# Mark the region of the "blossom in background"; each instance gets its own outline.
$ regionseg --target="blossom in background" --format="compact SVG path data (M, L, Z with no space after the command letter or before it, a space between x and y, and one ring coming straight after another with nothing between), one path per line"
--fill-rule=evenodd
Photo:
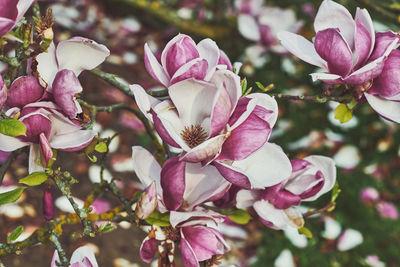
M400 35L390 31L376 33L370 16L367 10L358 8L354 20L346 8L330 0L324 0L319 9L314 22L314 27L316 34L313 43L300 36L290 32L281 32L277 35L285 48L304 61L327 70L327 72L310 74L314 80L321 80L329 84L350 84L355 86L355 95L360 98L363 94L373 109L383 117L396 122L400 122L400 103L398 102L400 94L399 87L400 83L399 72L400 52L396 49L400 43Z
M76 151L82 149L90 144L97 132L90 130L82 130L82 128L59 112L54 104L50 102L37 102L26 105L22 110L15 108L9 109L5 114L12 117L19 113L19 120L24 123L27 129L26 136L22 136L12 137L1 134L0 150L5 151L13 151L25 146L30 146L29 163L29 173L37 171L43 171L43 168L47 166L49 160L53 157L53 153L52 149L57 149L67 151Z
M46 88L47 98L55 102L70 119L74 119L78 113L82 112L80 105L75 100L75 96L83 90L77 77L84 70L90 70L96 67L103 62L110 52L104 45L96 43L95 41L81 37L74 37L60 42L56 47L53 42L49 47L48 51L40 54L36 57L37 67L33 70L34 74L38 75L41 85Z
M217 67L232 70L231 62L224 52L220 50L215 42L208 38L201 41L196 45L192 38L183 34L179 34L168 42L161 55L161 65L151 50L147 42L144 47L144 60L147 71L153 78L165 86L168 87L180 81L191 78L208 81L213 75Z
M303 159L296 159L291 161L292 167L292 175L277 185L271 186L263 190L242 190L238 192L236 200L237 202L236 207L244 209L252 206L264 224L269 227L275 229L286 229L291 226L297 228L301 228L304 223L303 217L299 209L295 208L303 201L313 201L333 188L336 180L336 168L333 160L327 157L321 156L309 156Z
M24 15L29 8L36 0L0 0L0 36L5 34L11 30L19 21Z
M70 260L70 267L98 267L98 263L97 262L94 254L90 247L86 246L82 246L82 247L77 248L73 253ZM60 261L59 255L57 251L58 250L55 250L51 263L50 267L55 267L59 266L55 263Z

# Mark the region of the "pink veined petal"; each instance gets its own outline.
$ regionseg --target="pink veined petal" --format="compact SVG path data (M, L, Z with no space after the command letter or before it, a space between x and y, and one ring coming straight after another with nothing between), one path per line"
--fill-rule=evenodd
M47 138L49 138L51 131L52 126L51 121L48 117L39 110L39 111L29 113L20 118L20 121L24 123L26 127L26 136L21 136L17 137L22 141L27 142L39 143L39 134L44 133ZM24 109L23 111L20 113L23 113Z
M149 263L154 259L155 253L156 255L158 245L157 244L157 240L154 238L152 238L146 237L143 241L140 247L140 256L143 261L147 263Z
M211 127L210 136L213 136L221 132L226 126L230 117L232 109L232 104L229 96L227 92L227 91L223 85L221 85L218 89L218 95L215 99L215 104L211 114Z
M252 187L250 180L246 173L239 169L233 167L226 162L222 161L221 162L217 161L216 161L212 164L214 164L222 176L231 183L241 188L247 189L251 189Z
M90 70L96 67L101 64L110 53L107 47L92 40L80 37L75 37L68 40L62 41L58 44L56 51L56 55L59 66L59 69L67 69L72 70L77 77L84 70Z
M135 98L136 102L136 103L141 111L146 117L146 118L152 122L153 122L153 118L150 111L152 107L156 105L161 102L157 99L147 94L143 87L137 84L132 84L134 85L129 85L129 87Z
M369 62L373 61L383 56L388 56L391 52L392 50L397 48L398 47L400 43L400 39L399 35L393 32L389 31L385 32L381 32L377 33L376 32L375 45L374 49L369 59Z
M317 32L314 42L315 49L321 58L327 62L329 73L336 74L345 77L349 74L352 68L353 61L353 57L352 52L350 48L340 33L335 29L326 29Z
M207 74L205 78L207 82L212 76L213 75L219 60L220 56L220 50L217 45L214 41L208 38L201 40L197 45L197 49L199 53L200 57L206 59L208 63L208 67Z
M372 20L367 10L365 9L357 8L356 14L355 16L355 20L361 22L361 23L365 28L369 34L369 37L371 41L371 44L370 49L368 53L367 58L370 56L374 48L375 44L375 31Z
M373 95L372 94L364 93L364 95L371 106L378 114L384 118L395 122L400 123L400 102L387 100L384 99Z
M400 50L393 50L385 62L384 67L381 73L378 77L374 79L373 84L371 88L368 92L370 94L376 95L383 98L390 98L399 95L400 91L400 68L399 70L400 62Z
M354 69L358 69L368 58L368 57L372 51L371 46L372 48L373 42L370 34L361 21L356 19L356 30L354 42L355 50L356 56L357 54L357 60Z
M30 145L29 160L29 165L28 170L29 168L29 174L33 173L34 172L39 172L44 171L44 168L41 163L40 156L41 158L41 153L40 148L38 144L32 144Z
M186 163L178 160L180 159L176 157L167 160L164 164L161 171L161 186L163 190L163 201L168 210L176 210L180 207L183 202L183 198L185 189L185 177Z
M171 85L176 83L187 79L192 78L199 80L204 80L205 77L207 73L208 65L207 61L204 59L199 58L195 58L182 66L176 71L171 79L170 84Z
M301 201L301 197L283 188L283 183L270 187L267 187L262 193L262 199L265 200L269 201L275 208L280 209L286 209L292 207L290 206L295 206L299 205Z
M252 15L244 14L240 14L238 17L238 29L240 33L243 37L252 41L259 41L261 37L260 34L258 24L256 20Z
M231 62L229 58L223 50L220 50L220 57L218 61L218 65L223 65L227 66L227 69L232 71L233 69L232 63Z
M188 151L180 156L180 160L184 160L184 161L196 163L196 162L207 161L207 165L210 162L218 155L225 140L225 134L222 134L215 136L205 141L192 149L186 150Z
M222 177L218 171L214 166L210 165L204 167L199 163L187 163L185 173L185 189L183 198L187 204L186 210L191 210L197 206L212 199L216 196L222 195L230 188L230 183Z
M182 257L182 261L185 267L198 267L200 266L197 257L196 259L196 255L193 250L188 243L185 238L181 238L180 244Z
M202 226L194 226L190 227L181 227L182 238L186 240L192 249L196 256L197 260L202 261L209 259L214 255L224 254L224 245L216 238L215 234L206 227Z
M21 108L28 104L38 101L42 97L44 90L39 83L37 78L33 76L21 76L14 80L7 92L7 97L6 104L9 108L13 107L17 107Z
M350 75L344 79L343 78L344 83L353 84L361 84L371 80L375 78L380 75L384 67L385 61L384 63L385 57L381 57L365 65L361 68L354 72Z
M17 23L24 15L30 7L36 0L19 0L17 5L18 13L16 20Z
M181 67L192 60L199 57L199 53L197 50L196 45L192 38L183 34L179 34L171 40L166 46L163 51L161 57L161 61L162 65L169 75L170 77L174 76L175 72Z
M203 121L210 118L214 104L214 100L217 96L217 88L213 84L192 79L188 79L177 83L169 87L169 94L173 103L176 108L183 125L188 126L199 124L203 126ZM210 125L205 129L208 134L210 129Z
M12 0L2 0L0 3L0 17L7 18L12 20L16 20L18 13L17 7L18 1Z
M11 30L14 26L15 25L15 21L11 19L3 17L0 17L0 36L1 36L5 34Z
M86 246L82 246L80 247L74 251L71 257L70 263L83 262L81 263L85 262L85 258L87 258L91 265L87 267L98 267L98 265L94 254L90 247Z
M161 168L160 166L152 154L142 147L138 146L132 146L132 157L134 170L136 175L144 186L147 187L154 181L156 181L156 190L159 195L161 195L162 191L160 183L160 178Z
M152 52L147 43L144 46L144 61L147 72L156 80L165 86L168 87L170 79L170 78L166 72L160 64Z
M38 64L37 66L37 70L39 74L39 80L41 84L44 88L46 88L51 92L50 88L53 82L55 76L59 69L58 66L56 55L56 49L54 43L52 42L49 47L47 51L47 52L40 53L40 54L36 56L36 60Z
M327 65L326 61L321 58L316 51L313 44L302 36L290 32L284 31L280 31L277 36L283 46L291 53L302 60L308 63L322 68L327 69Z
M314 28L316 33L329 28L338 29L348 44L351 49L353 46L354 35L355 23L349 11L343 6L331 0L324 0L320 6L317 14L314 21Z
M221 150L220 159L236 160L241 160L248 157L259 149L267 142L271 132L271 129L268 123L253 113L245 120L245 121L232 131L229 137L224 143Z
M47 165L49 161L53 156L53 152L51 148L48 140L43 132L42 132L39 137L40 139L40 146L42 154L44 157L46 164Z
M272 97L266 94L260 93L253 93L246 96L248 98L257 100L255 102L256 106L254 110L254 113L262 119L269 123L269 125L272 129L275 124L278 117L278 105L275 99L275 98Z

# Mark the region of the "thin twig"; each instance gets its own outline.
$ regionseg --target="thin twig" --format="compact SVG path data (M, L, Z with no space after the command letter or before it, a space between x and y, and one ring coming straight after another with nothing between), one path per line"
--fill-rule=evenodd
M318 103L325 103L329 101L334 101L342 103L347 103L351 101L351 98L348 96L337 97L333 96L313 96L297 95L299 96L292 95L288 95L277 93L279 94L269 94L272 96L278 99L285 99L298 101L302 101Z
M8 168L13 161L15 160L18 155L22 153L23 148L16 150L11 153L8 157L6 161L0 168L0 185L2 184L5 174L6 173Z
M60 237L54 232L53 232L50 237L50 239L53 243L55 246L59 256L59 261L58 263L62 265L60 266L67 267L69 266L68 259L64 250L62 247L60 242L58 238Z
M335 206L336 204L332 201L328 203L325 207L315 210L309 211L304 214L303 215L304 218L310 217L311 216L317 214L323 213L327 211L331 211Z

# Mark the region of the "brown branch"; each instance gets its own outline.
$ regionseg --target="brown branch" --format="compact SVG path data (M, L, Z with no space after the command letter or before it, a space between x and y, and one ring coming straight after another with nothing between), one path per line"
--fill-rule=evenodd
M332 211L335 207L336 204L335 203L331 201L324 207L319 209L306 212L303 216L305 218L309 217L313 215L323 213L328 211L328 212Z

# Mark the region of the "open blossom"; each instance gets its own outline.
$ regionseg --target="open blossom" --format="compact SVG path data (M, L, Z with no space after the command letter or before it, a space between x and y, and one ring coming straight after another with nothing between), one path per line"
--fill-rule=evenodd
M70 267L98 267L98 263L97 262L94 254L90 247L86 246L82 246L75 250L72 255L70 261ZM57 251L58 250L55 250L51 263L50 267L55 267L59 266L55 263L60 261L59 255Z
M282 9L278 7L266 7L262 6L262 1L243 1L241 12L238 17L238 29L242 36L249 40L259 43L259 46L263 47L262 51L269 49L277 53L285 53L288 51L283 47L282 47L277 38L278 32L283 31L298 32L303 22L299 22L296 18L295 12L291 9Z
M5 105L9 108L17 107L22 109L25 105L36 102L41 99L44 93L44 89L39 83L37 78L33 76L21 76L14 80L11 85L7 92L7 99Z
M326 73L315 73L311 74L313 80L321 80L327 83L336 84L354 84L359 85L372 80L378 76L382 71L385 62L392 50L398 46L399 36L391 32L381 33L374 34L375 32L371 18L367 10L358 8L354 20L346 8L338 4L331 0L324 0L319 9L314 22L314 27L316 34L313 43L307 40L303 37L290 32L282 32L278 34L283 46L302 60L326 70Z
M156 80L165 86L168 87L180 81L191 78L208 81L211 77L219 65L222 68L232 69L231 63L225 53L219 49L215 42L208 38L203 40L196 44L191 37L180 33L168 42L161 55L161 65L151 50L147 42L144 47L144 56L145 66L149 74Z
M26 136L11 137L0 134L1 141L0 144L0 150L5 151L13 151L25 146L30 146L29 163L29 173L37 171L43 171L43 167L46 167L49 161L53 156L52 148L67 151L76 151L88 146L97 133L91 130L84 130L55 109L57 108L52 102L38 102L26 105L21 111L17 108L9 109L6 114L9 116L15 116L19 111L20 115L19 120L24 123L27 129Z
M37 74L40 82L47 92L58 106L62 108L64 113L70 118L74 119L78 113L82 112L80 105L75 100L75 96L81 92L82 88L77 77L84 70L90 70L96 67L103 62L110 52L104 45L96 43L95 41L81 37L75 37L61 42L56 47L53 42L49 47L48 51L40 54L36 57L37 65Z
M0 0L0 36L5 34L11 30L19 21L24 15L29 8L36 0Z
M333 188L336 180L336 170L333 159L321 156L309 156L303 159L296 159L291 161L293 170L291 176L279 184L269 187L263 190L242 190L238 192L236 200L238 208L246 208L252 206L264 224L269 227L275 229L285 229L291 227L301 228L304 223L303 217L300 211L296 207L303 201L313 201Z

